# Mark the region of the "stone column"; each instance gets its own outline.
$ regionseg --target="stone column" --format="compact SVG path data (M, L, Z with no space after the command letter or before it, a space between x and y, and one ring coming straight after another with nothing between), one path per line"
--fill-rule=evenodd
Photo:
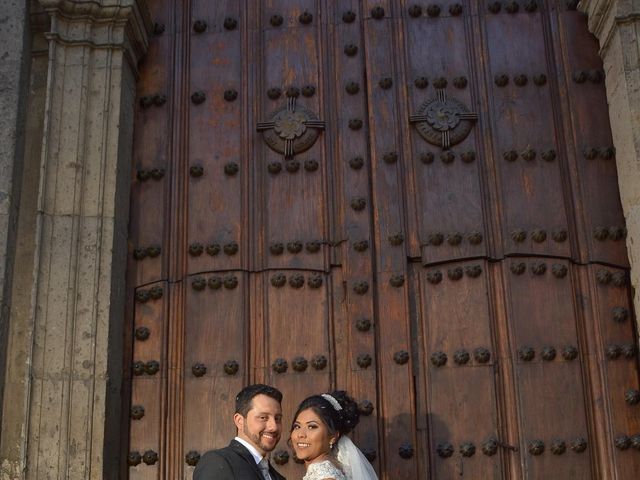
M636 0L582 0L577 7L588 15L588 25L591 32L598 38L606 76L606 87L614 146L616 150L616 158L621 199L628 231L627 244L631 266L631 281L636 291L640 290L640 47L640 3ZM640 295L636 294L634 300L636 312L640 313Z
M119 431L122 365L122 327L124 320L126 251L136 67L147 48L147 33L151 27L145 0L38 0L49 16L47 85L44 112L39 180L34 228L35 232L30 313L10 318L8 357L23 355L28 377L23 383L22 403L5 402L3 422L15 422L9 432L21 432L21 438L2 438L3 456L11 445L14 458L3 458L2 479L81 479L118 478ZM26 337L32 339L30 349L18 340Z

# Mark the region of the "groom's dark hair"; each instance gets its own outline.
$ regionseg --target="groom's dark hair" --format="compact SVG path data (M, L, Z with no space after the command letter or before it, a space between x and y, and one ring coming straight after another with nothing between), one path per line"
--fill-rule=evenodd
M278 389L264 384L254 384L246 387L237 394L235 401L235 413L238 413L244 417L246 417L249 411L252 407L252 401L254 397L260 394L265 395L276 400L276 401L281 404L283 395Z

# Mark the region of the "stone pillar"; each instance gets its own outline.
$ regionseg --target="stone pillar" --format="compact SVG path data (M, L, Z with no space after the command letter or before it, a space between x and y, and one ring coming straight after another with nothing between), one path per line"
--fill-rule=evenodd
M15 249L20 186L24 152L24 129L30 54L29 16L28 3L23 0L12 0L4 3L0 28L0 83L1 87L0 100L0 174L0 406L2 405L5 380L5 364L12 280L12 267ZM3 416L0 409L0 421Z
M588 25L590 30L598 39L606 77L606 87L614 146L616 150L616 158L621 199L628 231L627 244L631 266L631 281L637 293L640 289L640 45L640 3L636 0L582 0L577 7L588 15ZM640 295L636 294L634 300L636 312L640 313Z
M122 366L122 328L124 321L126 251L136 67L147 48L147 34L151 27L145 0L38 0L49 17L46 98L44 102L41 151L34 230L35 235L29 312L10 317L8 358L23 357L22 403L5 401L2 431L9 422L9 438L2 436L2 479L118 479L119 432Z

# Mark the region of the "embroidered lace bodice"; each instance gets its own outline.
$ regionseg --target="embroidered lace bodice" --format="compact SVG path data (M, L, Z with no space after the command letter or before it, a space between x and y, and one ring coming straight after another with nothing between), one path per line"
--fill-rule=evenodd
M323 480L325 479L348 480L344 473L340 470L329 460L316 463L313 463L309 465L303 480Z

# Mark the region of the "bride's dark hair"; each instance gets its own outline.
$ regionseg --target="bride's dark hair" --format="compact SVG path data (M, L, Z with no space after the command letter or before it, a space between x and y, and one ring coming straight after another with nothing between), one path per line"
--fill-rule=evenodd
M350 432L359 423L359 413L357 403L341 389L328 394L336 400L342 409L337 411L331 401L321 395L314 395L307 398L301 402L295 414L291 429L293 431L293 425L301 412L308 409L312 409L321 419L328 429L331 436L337 433L342 435Z

